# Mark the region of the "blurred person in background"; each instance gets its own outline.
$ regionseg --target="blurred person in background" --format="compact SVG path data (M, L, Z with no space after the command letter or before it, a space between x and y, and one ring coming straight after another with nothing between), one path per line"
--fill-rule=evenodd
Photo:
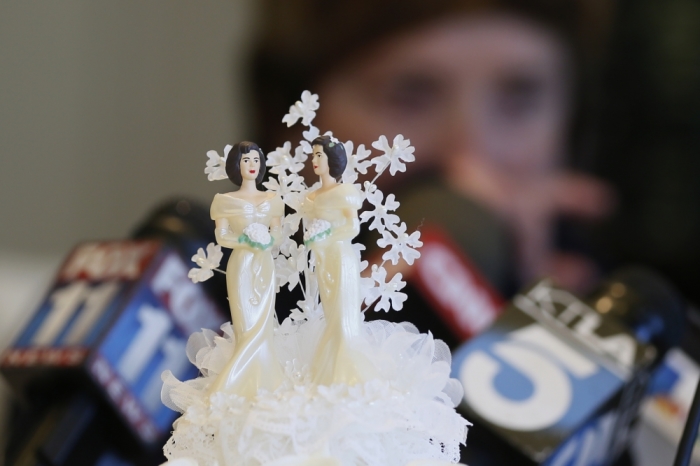
M507 296L523 284L545 275L574 290L584 290L598 275L596 264L573 243L566 244L559 232L562 217L597 221L611 212L615 200L608 184L573 168L572 161L584 151L592 125L590 105L595 94L590 82L611 12L607 1L426 0L364 0L325 2L314 0L267 0L263 9L261 34L255 56L253 82L258 111L258 141L271 147L297 135L280 129L279 119L305 88L320 95L321 106L316 122L321 131L332 130L337 138L368 146L381 135L403 134L415 147L416 160L402 176L384 177L382 189L400 190L401 216L414 228L424 221L447 224L446 229L499 292ZM420 199L428 195L441 199L444 208L437 212ZM450 228L450 223L464 216L467 228Z
M597 173L621 187L620 207L596 242L614 253L609 261L642 261L669 271L677 264L673 280L697 278L699 250L691 232L700 233L699 184L688 181L700 171L691 166L691 150L698 148L697 135L687 129L700 126L698 60L700 7L693 0L622 0L612 43L608 42L613 2L601 0L438 0L370 1L266 0L253 70L259 142L272 147L301 135L280 129L279 119L305 88L319 94L322 105L315 123L322 131L331 130L338 139L368 146L380 135L404 134L415 147L416 161L401 178L380 180L401 191L402 219L412 219L414 229L422 219L453 222L455 218L469 217L468 228L453 236L491 283L506 297L536 278L547 274L572 291L582 292L597 278L599 266L578 236L588 232L584 222L597 223L614 212L619 199ZM439 213L419 196L441 188L444 208ZM669 75L659 64L671 65Z

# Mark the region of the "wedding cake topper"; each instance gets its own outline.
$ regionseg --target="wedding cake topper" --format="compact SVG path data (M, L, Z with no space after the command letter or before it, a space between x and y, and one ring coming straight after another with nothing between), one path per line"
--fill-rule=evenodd
M410 233L394 212L399 205L393 194L384 195L374 182L388 170L392 176L414 160L414 148L399 134L391 142L383 135L371 145L383 154L375 156L362 145L339 141L330 131L323 134L312 124L319 106L317 95L305 91L282 121L290 127L301 120L304 138L293 150L290 141L266 155L254 142L244 142L225 148L223 157L211 150L205 171L210 180L230 179L240 190L215 196L211 209L218 242L198 251L192 259L198 266L188 273L193 282L205 281L217 271L223 255L221 247L232 249L225 274L232 322L222 326L223 337L208 329L193 335L188 343L188 357L201 370L201 377L180 383L170 372L164 373L163 402L182 413L164 450L169 459L187 458L197 465L261 464L278 465L329 464L405 465L414 460L429 459L458 462L460 444L465 442L468 422L453 410L463 394L459 382L450 378L450 352L444 343L420 332L410 323L364 322L364 311L369 307L385 311L402 309L406 296L401 290L405 285L399 272L387 281L386 261L413 263L420 255L420 231ZM381 264L372 265L369 278L360 276L369 263L360 256L365 247L353 242L363 222L382 236L376 243L384 251ZM280 325L274 311L276 293L282 287L300 287L304 297ZM299 173L309 161L318 180L309 186ZM373 165L376 173L372 181L357 182ZM268 191L258 189L267 168L274 176L262 184ZM292 239L301 226L304 232L302 245ZM360 213L365 200L374 208Z

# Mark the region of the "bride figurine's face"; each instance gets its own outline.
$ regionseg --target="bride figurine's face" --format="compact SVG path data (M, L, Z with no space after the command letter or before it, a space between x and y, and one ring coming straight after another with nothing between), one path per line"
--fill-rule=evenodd
M241 175L244 180L255 180L259 174L260 164L260 156L258 152L254 150L242 155L241 159L240 164Z
M323 175L329 172L328 158L323 149L323 146L319 145L314 145L313 147L312 162L314 173L319 176Z

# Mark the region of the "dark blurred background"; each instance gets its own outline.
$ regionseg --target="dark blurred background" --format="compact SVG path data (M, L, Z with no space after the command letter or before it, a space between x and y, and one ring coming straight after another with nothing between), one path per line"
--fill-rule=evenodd
M594 153L591 168L614 185L619 195L619 208L599 232L595 241L618 261L647 263L664 272L695 303L700 299L700 184L700 13L700 3L689 0L651 1L620 1L602 76L603 96L601 100L598 148Z

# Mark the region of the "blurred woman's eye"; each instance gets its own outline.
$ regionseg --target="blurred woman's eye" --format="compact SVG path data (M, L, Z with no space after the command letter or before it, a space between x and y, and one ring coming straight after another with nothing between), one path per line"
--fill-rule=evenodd
M538 111L543 105L546 94L546 80L539 76L522 74L509 76L502 79L496 84L494 99L495 110L499 116L505 119L514 120L527 117Z
M382 94L382 100L393 110L404 113L411 113L415 114L429 111L438 103L442 92L442 86L438 78L427 74L413 73L405 73L392 78L381 90Z

